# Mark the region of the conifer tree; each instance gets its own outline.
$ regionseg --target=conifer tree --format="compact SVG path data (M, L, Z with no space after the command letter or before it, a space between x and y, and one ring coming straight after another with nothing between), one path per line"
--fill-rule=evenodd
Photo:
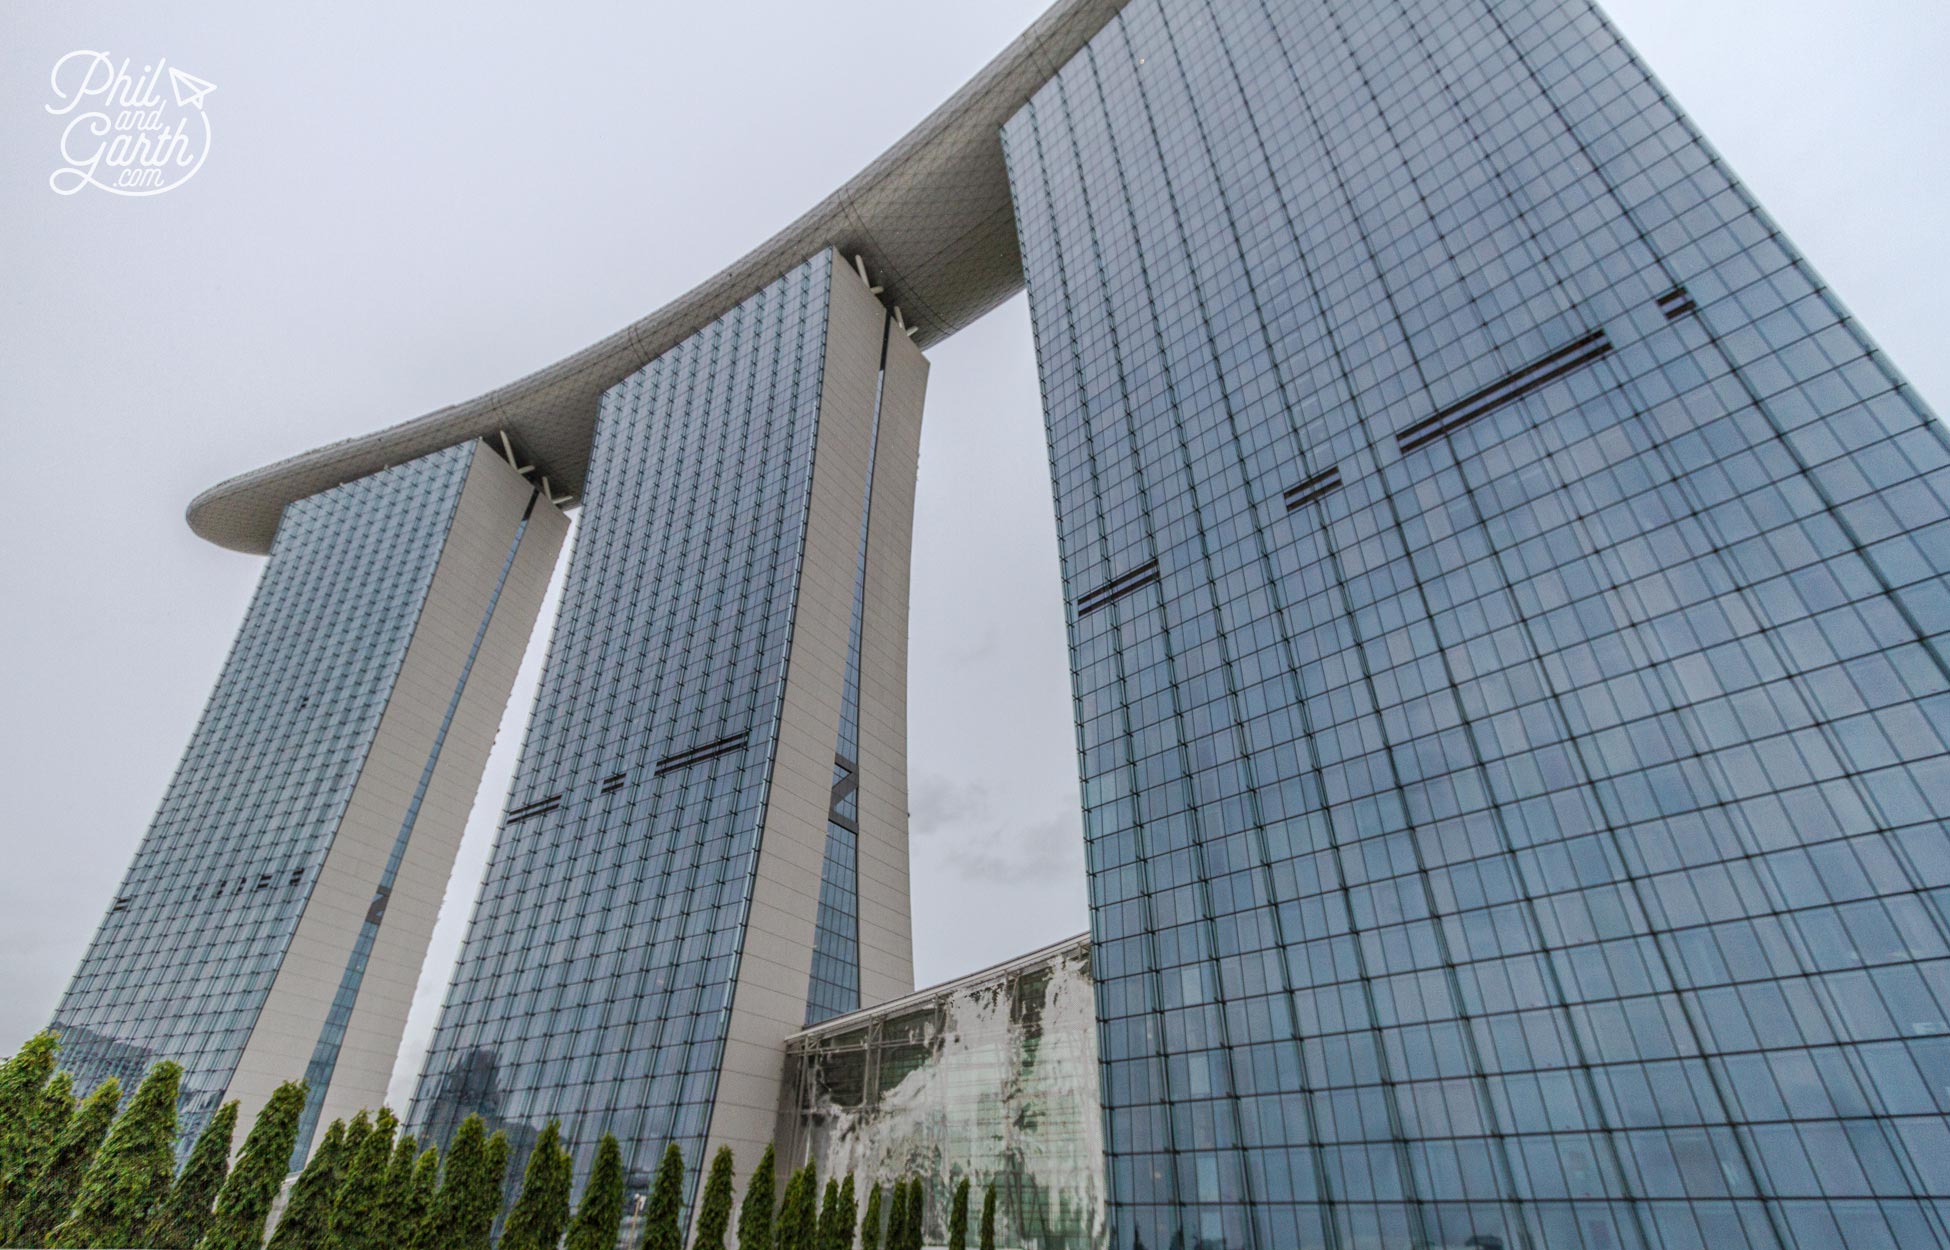
M57 1071L42 1088L35 1114L35 1129L49 1142L59 1135L77 1105L73 1087L73 1075L66 1071Z
M818 1194L816 1178L812 1164L807 1164L794 1172L786 1187L779 1211L777 1225L778 1250L818 1250Z
M197 1138L181 1172L149 1230L149 1242L158 1250L191 1250L207 1231L213 1212L214 1203L226 1177L239 1104L231 1100L220 1107Z
M904 1250L921 1250L924 1237L927 1194L924 1178L916 1176L909 1180L908 1229Z
M683 1250L682 1206L683 1162L680 1148L672 1142L663 1154L644 1215L644 1224L640 1245L643 1250Z
M11 1172L0 1179L0 1235L4 1233L17 1209L25 1202L73 1114L75 1106L72 1076L66 1072L56 1072L37 1094L27 1143Z
M970 1181L964 1176L954 1189L948 1224L948 1250L966 1250Z
M823 1250L824 1243L822 1222L823 1192L813 1163L809 1162L801 1169L805 1176L801 1202L801 1220L806 1231L804 1244L807 1250ZM835 1204L837 1204L837 1186L833 1185L832 1191Z
M725 1238L730 1225L735 1181L735 1166L733 1152L729 1146L720 1146L713 1158L700 1201L700 1210L691 1250L726 1250Z
M28 1152L9 1180L24 1179L41 1161L47 1151L65 1128L77 1105L72 1073L58 1070L41 1089L37 1097L31 1124Z
M263 1242L264 1225L285 1177L294 1147L308 1087L302 1082L288 1082L277 1088L257 1116L237 1160L218 1194L210 1226L197 1246L197 1250L259 1250Z
M908 1234L912 1221L911 1207L913 1202L914 1194L908 1178L902 1177L894 1182L894 1203L890 1212L889 1225L885 1235L885 1250L906 1250Z
M36 1167L33 1185L14 1207L3 1229L5 1245L44 1245L51 1231L67 1216L79 1188L114 1119L120 1096L119 1080L111 1076L95 1088L69 1118L58 1138Z
M505 1183L511 1152L511 1143L504 1132L496 1131L488 1140L483 1152L483 1159L472 1194L469 1223L461 1250L492 1250L493 1226L505 1203Z
M399 1134L387 1163L372 1221L372 1237L375 1243L393 1247L403 1245L404 1215L412 1194L414 1165L418 1150L416 1139L411 1134Z
M839 1186L836 1178L829 1177L820 1200L816 1222L816 1235L812 1244L818 1250L831 1250L836 1234L836 1226L839 1216Z
M775 1151L768 1143L749 1182L740 1211L737 1232L738 1250L774 1250Z
M892 1183L887 1226L884 1237L884 1250L905 1250L908 1225L909 1188L904 1178L898 1178Z
M341 1148L341 1158L348 1163L357 1157L373 1127L371 1113L362 1107L345 1125L345 1133Z
M12 1176L25 1160L34 1137L34 1124L40 1104L40 1094L53 1072L59 1047L58 1036L50 1029L31 1038L12 1056L0 1065L0 1180Z
M479 1115L469 1115L456 1130L442 1161L439 1186L424 1221L426 1228L419 1244L433 1250L463 1250L470 1221L470 1199L478 1188L477 1177L485 1165L486 1134L484 1122Z
M382 1106L365 1132L357 1132L358 1120L365 1116L363 1110L348 1129L342 1156L344 1161L331 1215L331 1242L335 1250L391 1250L392 1242L376 1222L384 1199L398 1117Z
M854 1243L854 1231L857 1220L858 1210L854 1177L850 1171L841 1182L838 1203L838 1210L831 1239L825 1250L852 1250Z
M153 1214L168 1195L174 1174L174 1143L176 1135L176 1106L183 1069L171 1060L153 1065L125 1109L117 1117L88 1169L67 1219L55 1229L49 1241L56 1247L141 1246Z
M434 1205L439 1183L440 1157L438 1149L430 1146L419 1155L414 1164L404 1206L397 1224L397 1244L404 1250L427 1250L432 1246L430 1214Z
M334 1120L293 1186L288 1201L268 1243L268 1250L331 1250L331 1217L339 1184L346 1162L344 1154L348 1128L343 1120Z
M526 1164L521 1191L509 1214L499 1245L501 1250L554 1250L569 1222L573 1163L561 1146L559 1122L551 1121L537 1139Z
M979 1250L996 1250L995 1241L996 1191L994 1184L990 1183L985 1188L979 1230Z
M859 1238L860 1250L881 1250L881 1239L883 1195L881 1186L877 1181L869 1191L864 1217L860 1225Z
M568 1233L565 1250L613 1250L620 1234L624 1197L623 1170L619 1145L613 1136L605 1134L600 1143L590 1176L584 1187L579 1208Z

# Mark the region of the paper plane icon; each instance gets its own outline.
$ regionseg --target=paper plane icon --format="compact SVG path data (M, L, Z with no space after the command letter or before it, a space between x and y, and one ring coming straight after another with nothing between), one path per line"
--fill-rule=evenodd
M217 88L214 84L171 66L169 72L177 104L181 107L203 108L203 97Z

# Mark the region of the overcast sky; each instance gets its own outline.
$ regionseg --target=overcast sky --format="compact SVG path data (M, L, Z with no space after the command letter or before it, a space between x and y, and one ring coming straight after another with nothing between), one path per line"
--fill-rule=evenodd
M10 537L0 557L0 1054L47 1021L169 778L240 619L262 563L197 541L180 519L189 497L234 472L479 393L568 353L676 297L799 214L935 107L1040 12L1041 0L934 3L337 3L315 6L6 1L0 20L0 447L10 471ZM933 351L916 529L910 714L917 977L934 983L1086 927L1074 751L1053 529L1028 319L1020 298ZM1615 0L1613 17L1808 256L1939 411L1950 401L1950 241L1944 205L1950 202L1950 8L1940 0ZM45 113L52 65L78 47L169 63L209 81L210 157L188 185L147 200L50 191L61 121ZM504 723L425 970L393 1091L405 1098L445 989L539 672L543 622Z

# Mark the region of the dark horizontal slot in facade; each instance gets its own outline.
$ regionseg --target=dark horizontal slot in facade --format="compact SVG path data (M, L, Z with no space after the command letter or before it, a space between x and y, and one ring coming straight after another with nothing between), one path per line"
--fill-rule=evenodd
M544 815L558 809L562 802L562 795L555 795L510 811L504 823L509 825Z
M1656 297L1656 302L1662 307L1666 307L1683 302L1690 302L1690 297L1684 285L1675 287L1669 291Z
M124 912L128 910L132 900L132 896L125 896L116 899L111 908L111 912Z
M290 873L288 883L289 886L295 886L301 883L303 876L304 868L294 868Z
M1589 333L1398 432L1398 450L1404 454L1442 438L1469 422L1519 399L1549 383L1608 354L1612 349L1608 336L1601 330Z
M1335 467L1313 476L1286 491L1284 497L1287 510L1291 512L1319 499L1339 488L1343 485L1339 469Z
M704 744L686 751L668 755L659 760L654 773L659 776L742 750L747 745L749 730Z
M626 773L617 773L606 778L601 782L600 793L605 794L616 792L622 788L626 779Z
M1158 582L1160 578L1157 560L1153 559L1102 586L1079 597L1076 602L1076 610L1079 617L1093 612L1146 586Z

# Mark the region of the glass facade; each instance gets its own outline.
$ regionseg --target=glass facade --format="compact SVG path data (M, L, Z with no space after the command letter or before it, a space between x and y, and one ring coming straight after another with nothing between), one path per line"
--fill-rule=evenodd
M1088 941L1081 937L939 987L827 1022L789 1040L786 1059L790 1118L784 1158L812 1162L819 1178L853 1175L862 1203L869 1187L909 1176L923 1179L928 1196L924 1226L931 1244L943 1244L953 1189L963 1178L971 1181L971 1223L978 1218L983 1189L993 1183L997 1193L996 1244L1028 1250L1094 1250L1109 1245L1104 1203L1097 1051Z
M620 1139L632 1194L644 1193L667 1141L681 1145L693 1188L717 1093L775 759L812 487L833 260L825 252L781 277L604 394L573 560L505 815L414 1101L409 1125L426 1140L446 1141L462 1118L477 1112L520 1144L558 1119L581 1184L604 1132Z
M926 363L860 257L799 263L602 394L576 552L501 826L408 1124L435 1143L475 1112L526 1148L555 1119L585 1178L602 1133L621 1140L635 1202L667 1141L682 1147L692 1188L710 1145L771 1141L830 1175L927 1177L935 1235L955 1180L998 1183L1005 1244L1167 1249L1950 1250L1950 438L1587 0L1131 0L1001 128L1042 385L1069 625L1092 916L1090 937L865 1013L911 988L904 817L907 512ZM182 1062L186 1142L227 1092L291 1058L250 1040L299 980L323 985L296 1050L314 1085L305 1138L392 1045L371 1000L404 1001L402 900L433 908L408 846L489 736L462 692L509 657L484 644L501 599L540 600L535 487L496 460L498 501L435 588L481 447L470 442L291 503L238 639L163 803L55 1018L79 1085Z
M290 504L244 622L180 765L112 905L54 1015L62 1040L61 1062L84 1090L113 1074L130 1090L153 1062L169 1058L184 1066L179 1139L186 1147L224 1097L291 943L373 746L450 529L476 445L467 443Z
M1877 1248L1950 1245L1950 455L1944 432L1602 18L1583 0L1133 1L1003 129L1041 371L1070 627L1088 851L1111 1227L1118 1247Z

